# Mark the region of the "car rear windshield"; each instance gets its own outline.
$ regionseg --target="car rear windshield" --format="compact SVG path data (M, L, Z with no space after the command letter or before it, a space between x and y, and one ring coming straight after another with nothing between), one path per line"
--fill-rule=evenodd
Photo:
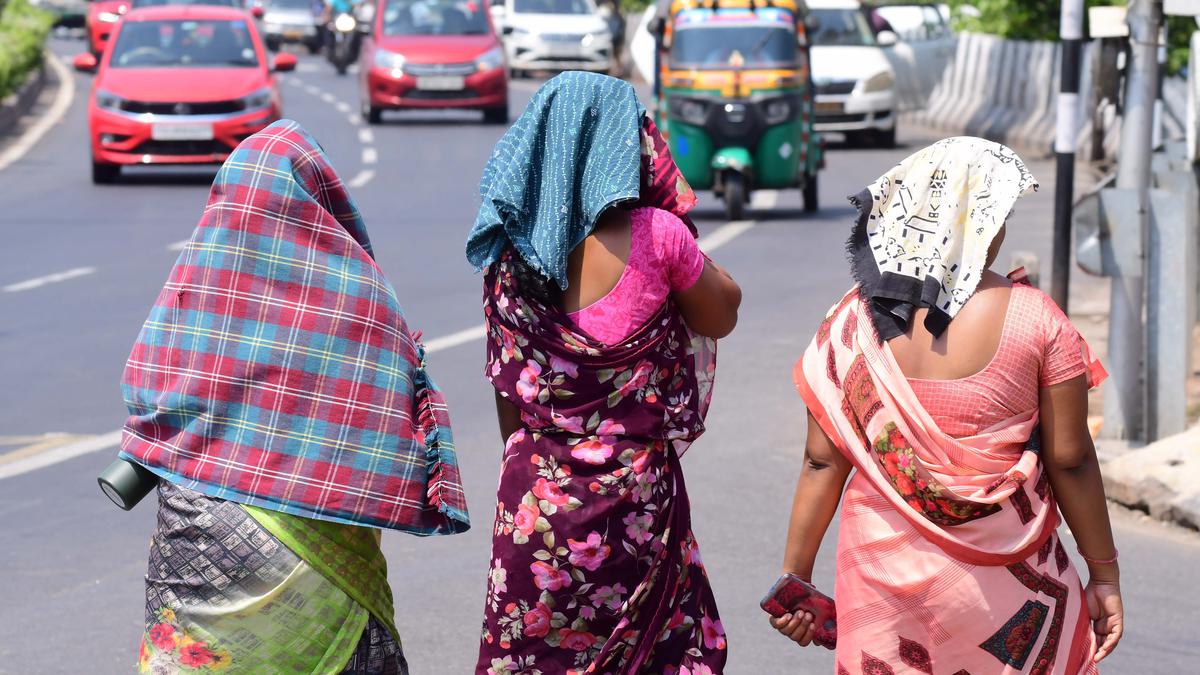
M584 0L514 0L514 13L560 14L567 15L592 14L592 7Z
M676 30L672 42L670 54L673 65L687 65L700 68L728 68L737 64L743 67L768 67L793 64L798 60L797 40L794 32L786 27L779 26L714 24L680 28Z
M815 31L810 32L812 44L823 46L869 46L875 44L874 36L863 13L857 9L813 9L811 15L816 24Z
M474 0L390 0L385 7L383 19L383 34L388 36L411 35L487 35L490 31L487 15L486 3Z
M110 58L109 66L117 68L196 67L257 67L259 62L253 38L245 21L239 20L163 20L159 21L127 21L122 24Z
M241 0L133 0L131 4L131 8L138 8L160 6L198 5L215 6L224 6L244 9L245 7Z

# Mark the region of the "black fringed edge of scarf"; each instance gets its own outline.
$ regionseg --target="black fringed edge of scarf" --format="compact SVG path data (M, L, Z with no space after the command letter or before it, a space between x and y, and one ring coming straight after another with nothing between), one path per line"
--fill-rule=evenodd
M847 198L858 211L856 222L846 245L852 276L858 284L860 296L867 303L879 340L886 341L906 333L911 323L914 311L921 306L930 309L923 324L935 338L940 336L949 325L951 317L935 305L941 290L941 281L928 275L922 280L889 272L881 273L869 243L867 228L873 197L868 188Z

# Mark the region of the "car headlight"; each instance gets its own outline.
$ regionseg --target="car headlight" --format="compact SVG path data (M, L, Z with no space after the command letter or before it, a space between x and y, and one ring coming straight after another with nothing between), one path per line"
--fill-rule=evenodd
M595 44L603 44L607 42L611 42L611 33L607 31L603 31L599 32L586 34L582 37L581 42L582 46L589 47Z
M704 125L707 115L707 104L696 100L683 98L676 98L669 101L670 111L671 115L686 123L694 125Z
M272 92L270 88L263 88L243 97L244 110L255 110L268 107L272 101Z
M383 49L377 49L374 54L374 62L377 67L391 69L395 70L402 69L406 61L405 57L401 54Z
M334 28L339 32L351 32L355 30L356 26L356 19L350 14L344 13L337 16L334 22Z
M477 69L481 72L503 67L505 64L504 50L500 47L495 47L485 52L475 60Z
M106 23L114 23L118 21L121 17L121 15L117 13L105 11L98 13L97 17L99 21Z
M766 124L771 125L779 124L788 120L792 115L792 106L788 100L783 98L779 98L767 102L763 107L763 111Z
M883 91L893 88L894 80L893 74L889 71L882 71L861 82L860 86L863 93Z
M95 96L96 105L102 109L114 111L121 111L122 98L104 90L97 90Z

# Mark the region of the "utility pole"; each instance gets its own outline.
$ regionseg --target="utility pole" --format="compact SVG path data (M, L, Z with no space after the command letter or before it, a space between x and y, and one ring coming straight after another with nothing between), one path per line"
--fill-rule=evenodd
M1158 85L1158 38L1163 15L1160 0L1130 0L1127 17L1130 30L1130 45L1116 187L1136 192L1138 217L1135 224L1115 223L1113 234L1113 246L1140 251L1136 264L1122 265L1112 281L1108 348L1112 377L1105 390L1103 432L1106 437L1139 440L1145 437L1145 401L1144 362L1145 328L1143 317L1145 301L1145 254L1147 247L1154 111Z
M1074 197L1075 159L1078 127L1077 118L1082 49L1083 0L1062 0L1060 20L1060 40L1062 47L1060 90L1057 101L1055 150L1056 154L1056 176L1050 295L1064 312L1068 311L1072 206Z

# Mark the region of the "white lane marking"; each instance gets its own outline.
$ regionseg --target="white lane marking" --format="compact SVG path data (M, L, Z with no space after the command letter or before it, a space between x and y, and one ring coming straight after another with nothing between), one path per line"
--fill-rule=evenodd
M315 96L319 96L321 92L319 88L315 86L307 83L304 87L305 91L310 94Z
M182 251L186 247L190 240L182 240L169 244L166 248L166 250L171 251Z
M5 455L0 455L0 480L55 464L81 455L108 449L119 445L122 431L118 430L109 433L60 446L6 463L2 462ZM440 337L425 341L425 353L431 354L450 349L476 341L486 336L486 326L478 325ZM697 242L704 251L710 253L726 244L755 226L755 221L730 221Z
M471 327L451 334L433 339L425 342L425 350L427 354L434 353L472 342L478 339L482 339L486 334L486 328L482 325Z
M338 111L344 114L349 114L354 110L349 104L344 101L340 101L335 105Z
M361 120L359 114L353 114L348 115L347 119L350 125L357 126L361 124Z
M3 287L2 291L9 292L17 292L31 290L49 284L56 283L91 274L95 272L97 268L91 267L81 267L51 274L11 284Z
M335 104L337 101L336 97L332 94L328 92L322 92L319 97L326 103L331 104Z
M698 240L698 244L702 251L709 253L723 246L755 226L757 221L749 220L741 220L739 221L730 221L716 230Z
M348 186L355 189L361 188L373 179L375 175L375 171L370 169L364 169L357 174L347 182Z
M122 432L118 430L101 435L86 438L82 440L51 448L42 452L28 456L6 463L0 463L0 480L52 465L78 456L112 448L119 444Z
M47 50L46 59L60 81L60 85L55 97L46 113L29 127L25 133L0 154L0 171L21 158L53 127L59 123L69 109L74 97L75 89L74 76L53 53Z
M776 206L779 196L779 192L775 190L759 190L752 193L750 204L752 209L770 210Z
M361 160L363 164L375 164L378 158L378 154L375 148L370 146L362 148Z
M373 144L374 138L373 131L369 128L363 128L358 131L358 136L361 143L368 144Z

